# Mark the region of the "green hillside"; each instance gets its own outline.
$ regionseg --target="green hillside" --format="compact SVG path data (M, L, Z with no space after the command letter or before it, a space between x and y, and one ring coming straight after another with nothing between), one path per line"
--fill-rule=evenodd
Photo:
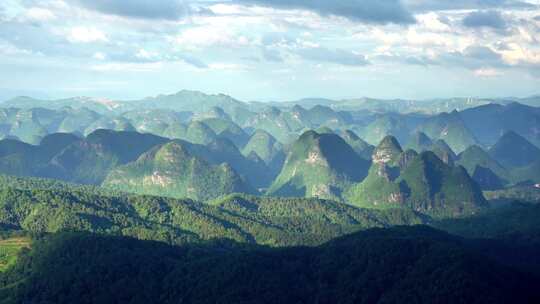
M256 154L259 158L263 160L272 172L273 174L277 175L281 169L286 157L283 145L276 140L272 135L267 132L263 130L256 130L251 136L249 140L245 146L242 151L243 155L248 156L252 153Z
M443 113L429 119L418 127L417 131L420 131L424 133L433 140L440 139L444 140L451 148L454 152L459 153L463 151L471 145L477 144L477 140L471 131L467 127L461 118L458 112L455 111L450 113Z
M78 187L71 187L65 184L62 188L39 186L32 189L0 188L0 226L27 231L33 233L68 231L81 231L129 236L144 239L158 240L173 244L180 244L216 238L226 238L248 243L254 243L278 246L310 245L319 244L340 235L372 227L386 227L392 225L405 225L422 223L423 219L413 212L405 210L394 210L384 211L360 209L340 203L325 200L298 198L274 198L233 195L215 200L211 205L185 199L181 200L172 198L130 195Z
M131 123L127 118L122 117L114 119L107 117L103 117L90 124L84 131L84 135L87 135L99 129L108 129L118 131L136 131L135 127Z
M353 130L347 130L340 133L341 136L355 151L358 154L363 158L367 160L371 160L372 154L375 148L375 147L369 144L358 136Z
M209 126L202 122L198 121L194 121L187 126L186 132L184 136L179 138L189 141L196 144L201 144L205 145L210 143L217 138L217 134Z
M420 152L426 151L431 149L433 142L425 133L417 131L413 135L409 140L406 146L404 146L408 149L411 149Z
M26 121L18 121L14 123L9 131L9 134L16 137L25 142L32 144L38 144L41 140L47 133L47 130L43 126L33 119Z
M32 250L23 254L16 266L0 276L0 294L6 303L52 302L57 303L113 303L130 302L153 303L178 303L179 299L191 303L408 303L534 303L538 301L538 278L487 258L483 252L461 239L427 227L420 226L370 230L340 238L316 248L271 249L255 246L243 246L229 242L218 241L198 246L192 245L175 247L153 242L110 236L68 233L46 236L35 241ZM486 251L497 249L497 244L491 244Z
M197 200L206 200L216 198L223 195L236 192L247 193L256 193L228 164L214 165L203 159L191 154L183 141L173 141L157 147L142 155L134 162L116 168L110 172L102 185L118 190L142 194L148 194L181 198L189 198Z
M255 129L261 129L266 131L276 138L280 142L286 144L295 140L299 132L306 128L310 124L303 120L300 111L294 112L288 112L282 111L276 107L266 107L256 115L250 118L244 125L245 128Z
M208 118L200 121L212 129L216 134L218 136L231 140L237 147L242 148L246 144L249 139L249 137L243 129L236 124L230 120L219 118Z
M486 206L486 202L477 184L473 181L462 167L456 167L446 164L431 151L423 152L419 154L411 150L403 152L396 139L392 137L386 137L376 149L373 158L373 163L366 179L350 188L345 194L345 200L354 205L369 208L404 208L413 210L437 217L460 216L474 213L479 209Z
M368 162L363 159L340 137L334 134L319 134L314 131L306 132L292 145L282 170L268 191L268 195L282 196L319 197L324 198L339 199L342 191L352 183L360 181L367 175Z
M512 102L506 105L492 104L468 109L460 113L460 115L468 128L481 142L484 146L491 146L495 144L502 134L511 130L519 134L538 146L538 131L540 127L540 108L529 106L515 102Z
M58 128L57 132L68 133L73 133L84 134L85 129L91 124L98 120L100 116L99 114L93 111L86 108L82 108L78 109L68 109L69 114L65 118L60 124Z
M228 113L232 113L235 108L245 106L245 104L229 96L222 94L217 94L215 95L202 93L197 91L182 90L174 94L164 95L160 95L139 100L125 102L130 106L135 108L164 109L181 112L182 111L187 111L196 113L207 112L217 107L221 108Z
M496 161L485 151L480 147L475 145L470 147L461 153L460 154L456 163L464 167L467 171L483 189L487 189L491 190L499 188L510 181L510 172ZM488 170L495 176L489 177L490 173L486 171Z
M144 133L150 133L161 136L165 136L164 133L169 127L185 123L187 120L182 113L175 112L163 109L137 109L122 114L121 117L128 120L131 125L139 132Z
M445 163L452 166L457 159L457 156L453 150L451 148L444 140L440 139L437 139L433 144L430 150L434 153Z
M512 131L505 133L497 142L495 145L490 148L489 152L492 157L503 165L509 167L523 167L540 160L540 148L535 146L518 134Z
M388 114L388 115L382 114L384 115L378 115L374 121L361 130L359 134L362 138L372 145L376 145L387 136L391 135L399 139L400 141L405 142L409 136L410 130L408 125L405 120L400 117L393 115Z
M105 178L111 169L118 165L125 164L138 158L140 155L156 145L166 141L166 139L156 136L148 134L142 134L134 132L117 132L109 130L97 130L83 139L72 143L52 158L50 162L40 170L38 176L44 177L55 178L67 181L86 184L100 184Z

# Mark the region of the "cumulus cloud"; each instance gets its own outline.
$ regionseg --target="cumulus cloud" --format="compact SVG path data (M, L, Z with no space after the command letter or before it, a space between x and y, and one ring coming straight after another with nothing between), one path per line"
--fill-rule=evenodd
M176 20L186 16L189 12L189 7L181 0L98 0L76 0L76 2L83 7L106 14L135 18L150 19L159 19Z
M405 9L399 0L341 0L337 1L321 0L237 0L238 3L249 4L272 7L280 9L299 9L312 11L323 16L337 16L344 17L353 21L377 24L385 24L389 23L402 24L413 24L415 20L411 13Z
M56 17L53 12L47 9L35 7L32 7L26 11L25 16L27 18L30 20L35 21L45 21L54 20Z
M176 37L175 41L178 46L187 49L192 49L216 46L223 46L230 47L245 46L249 44L249 39L245 36L236 34L232 30L225 28L220 28L212 26L201 26L197 27L189 28L183 31Z
M463 20L463 25L470 28L490 28L500 30L504 30L507 28L507 24L505 20L499 12L495 11L476 11L467 15Z
M92 57L97 60L105 60L107 58L106 54L105 54L102 52L95 52Z
M75 43L80 43L101 42L107 42L108 40L105 34L99 30L95 28L91 27L84 27L80 26L78 27L73 27L70 31L67 38L70 42Z
M0 61L9 63L15 69L22 65L55 65L84 71L144 71L160 73L179 73L183 71L197 71L214 75L225 72L231 77L245 77L242 72L263 73L288 70L286 78L308 79L310 84L320 66L334 70L336 79L356 79L358 67L369 65L369 74L383 79L395 71L411 71L410 75L431 81L442 71L459 77L476 75L478 83L488 77L512 78L516 75L535 74L540 77L540 51L537 38L540 28L540 9L530 9L537 0L322 0L52 0L11 0L0 4ZM8 72L4 72L6 81L12 78ZM200 14L206 8L208 14Z

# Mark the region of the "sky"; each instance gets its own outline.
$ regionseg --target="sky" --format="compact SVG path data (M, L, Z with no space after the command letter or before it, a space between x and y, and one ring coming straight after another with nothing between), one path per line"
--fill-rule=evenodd
M242 100L276 101L315 97L339 99L365 97L419 99L455 97L487 97L526 96L540 94L540 0L217 0L211 1L181 0L0 0L0 98L21 94L39 97L58 98L73 96L89 96L116 99L134 99L175 92L184 89L227 94Z

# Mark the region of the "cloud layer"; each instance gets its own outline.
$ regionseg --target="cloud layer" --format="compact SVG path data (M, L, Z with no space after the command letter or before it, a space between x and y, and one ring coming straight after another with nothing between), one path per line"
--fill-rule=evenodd
M467 15L463 20L464 26L472 28L491 28L499 30L504 30L508 28L506 22L500 13L496 11L476 11Z
M117 1L111 0L75 0L78 4L86 8L108 14L127 17L154 19L164 19L177 20L187 15L189 10L188 9L187 4L179 0L126 0L128 1L121 0Z
M338 1L316 0L236 0L240 3L253 4L278 8L283 9L303 9L313 11L323 16L328 16L330 15L344 17L354 21L383 24L389 23L404 24L410 24L416 22L411 13L405 9L399 0L342 0Z
M453 95L518 95L537 94L540 83L540 0L277 0L139 0L121 1L99 0L6 0L0 2L0 86L14 90L45 90L48 96L85 95L139 97L186 88L218 93L227 93L247 99L289 99L308 96L347 97L369 96L382 97L411 97L422 98Z

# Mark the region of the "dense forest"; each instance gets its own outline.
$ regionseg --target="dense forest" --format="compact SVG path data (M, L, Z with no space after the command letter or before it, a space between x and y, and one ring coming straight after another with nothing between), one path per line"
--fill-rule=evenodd
M127 194L94 187L73 185L46 179L26 179L3 177L0 189L2 237L0 244L0 265L5 260L8 266L0 270L0 297L3 303L178 303L292 303L375 303L429 302L450 303L488 303L537 302L540 298L535 287L540 281L540 229L537 223L540 215L540 205L515 202L500 207L486 209L474 215L460 218L438 219L404 209L363 209L328 200L300 198L268 198L237 194L206 202Z
M398 303L409 302L454 303L534 303L540 299L540 295L536 287L540 281L536 273L523 272L496 260L487 250L497 248L497 243L484 244L481 248L469 245L466 240L424 226L369 230L337 239L318 247L298 247L282 249L245 245L223 240L175 247L160 243L129 238L80 233L61 233L36 237L31 251L24 250L15 266L0 276L0 293L3 303L185 303Z

